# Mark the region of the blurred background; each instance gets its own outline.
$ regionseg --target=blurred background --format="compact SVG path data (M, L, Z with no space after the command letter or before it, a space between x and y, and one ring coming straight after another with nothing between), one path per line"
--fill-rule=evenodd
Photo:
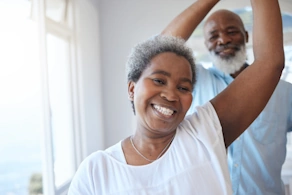
M133 114L127 93L127 85L125 75L125 65L129 52L135 44L161 32L171 20L193 2L192 0L41 0L0 0L0 152L0 195L35 195L39 194L52 195L66 194L70 182L78 166L83 159L94 151L107 148L122 139L132 134L134 126ZM280 0L284 30L284 39L286 67L281 78L292 83L292 0ZM229 9L239 14L243 20L252 40L252 15L249 1L245 0L236 1L232 0L224 0L217 5L214 10L221 8ZM207 67L211 65L203 41L201 24L187 43L193 48L197 61ZM287 194L292 194L292 140L289 133L287 148L287 157L281 174L285 183ZM248 45L248 61L253 61L251 41Z

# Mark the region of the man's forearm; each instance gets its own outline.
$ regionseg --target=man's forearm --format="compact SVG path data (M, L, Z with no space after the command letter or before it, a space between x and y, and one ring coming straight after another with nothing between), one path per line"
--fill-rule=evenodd
M196 28L208 13L216 4L219 0L197 0L196 2L191 5L175 18L174 18L168 26L163 30L161 34L168 35L170 35L183 38L183 39L188 40L188 39Z

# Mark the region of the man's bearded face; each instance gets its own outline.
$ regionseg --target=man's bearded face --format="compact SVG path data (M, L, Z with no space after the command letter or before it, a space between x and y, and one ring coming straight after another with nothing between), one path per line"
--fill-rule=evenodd
M245 45L238 46L230 44L226 45L219 46L214 50L210 51L211 59L215 67L226 74L232 74L238 71L245 64L246 60L246 50ZM233 51L236 50L236 52L231 54L230 51Z

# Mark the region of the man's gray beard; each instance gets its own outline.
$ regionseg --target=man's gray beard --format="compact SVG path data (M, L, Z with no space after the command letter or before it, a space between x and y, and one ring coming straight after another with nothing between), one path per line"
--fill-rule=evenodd
M213 64L217 69L225 73L226 74L232 74L236 72L245 64L246 60L246 51L245 46L241 46L239 51L236 52L234 57L231 57L227 59L223 59L218 55L216 55L213 51L211 52L210 53Z

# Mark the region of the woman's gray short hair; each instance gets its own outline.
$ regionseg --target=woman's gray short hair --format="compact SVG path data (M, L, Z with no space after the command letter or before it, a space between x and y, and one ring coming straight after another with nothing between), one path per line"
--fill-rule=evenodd
M196 80L195 62L192 51L189 47L187 47L184 40L173 36L158 35L151 38L135 46L132 50L128 59L126 66L127 81L130 82L130 81L137 82L139 79L143 71L150 65L150 61L156 56L161 53L168 52L172 52L178 55L183 57L190 63L192 74L192 83L194 87ZM135 102L131 101L134 114L135 114L135 108L134 103Z
M137 82L139 79L143 71L150 65L150 61L157 55L161 53L168 52L172 52L187 59L190 64L192 72L192 84L194 85L196 80L195 69L195 63L192 51L189 47L187 47L184 40L173 36L157 35L135 46L132 50L128 59L126 66L127 81L130 82L130 81Z

